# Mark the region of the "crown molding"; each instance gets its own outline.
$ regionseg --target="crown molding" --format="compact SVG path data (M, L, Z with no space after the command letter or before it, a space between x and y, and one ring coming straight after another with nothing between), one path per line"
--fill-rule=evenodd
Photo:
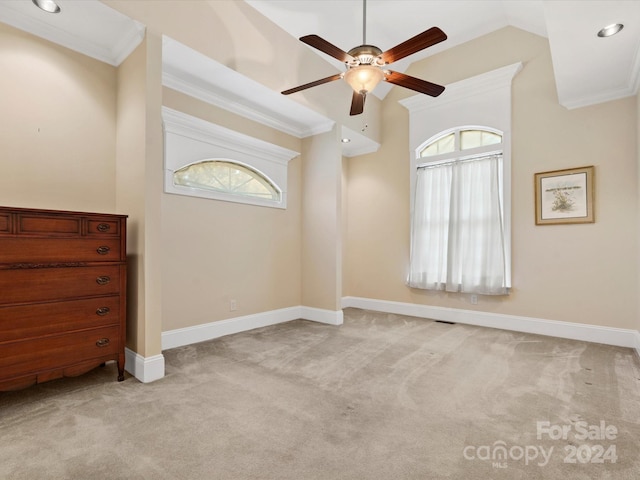
M171 72L164 69L162 77L162 82L164 86L185 94L202 101L261 124L298 138L303 138L331 131L335 122L329 119L310 125L305 125L281 118L275 113L244 104L233 99L229 93L211 86L205 88L186 78L186 76L176 72Z
M501 68L447 85L444 92L438 97L431 97L420 94L416 95L400 100L399 103L413 113L421 110L438 108L445 105L492 91L510 87L513 78L523 67L522 63L518 62Z
M118 23L117 42L99 42L91 40L88 36L82 33L73 33L72 29L68 28L68 22L54 23L47 17L40 17L26 12L24 3L7 1L1 3L0 16L0 21L49 41L113 66L118 66L144 39L146 28L143 24L127 17L99 2L94 0L85 0L80 4L82 11L74 10L72 5L67 6L61 1L61 5L65 10L65 15L71 16L75 19L84 18L83 15L89 15L93 18L102 17L105 22ZM29 2L28 8L32 7Z
M301 153L284 148L223 127L193 116L162 106L162 115L165 131L197 140L210 144L223 147L235 151L285 165Z

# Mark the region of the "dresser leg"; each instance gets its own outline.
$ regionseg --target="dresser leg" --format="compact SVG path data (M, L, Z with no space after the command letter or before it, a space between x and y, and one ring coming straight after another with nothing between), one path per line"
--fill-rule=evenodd
M124 381L124 367L125 363L124 354L120 354L118 357L117 365L118 371L118 382L120 382Z

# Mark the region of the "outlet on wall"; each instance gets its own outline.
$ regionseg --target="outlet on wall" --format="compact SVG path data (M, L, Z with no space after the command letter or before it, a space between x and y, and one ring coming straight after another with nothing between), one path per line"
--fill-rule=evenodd
M230 311L236 311L237 309L237 303L236 299L230 299L229 302L229 307Z
M474 294L472 294L470 298L470 299L471 304L475 304L474 305L478 303L478 296Z

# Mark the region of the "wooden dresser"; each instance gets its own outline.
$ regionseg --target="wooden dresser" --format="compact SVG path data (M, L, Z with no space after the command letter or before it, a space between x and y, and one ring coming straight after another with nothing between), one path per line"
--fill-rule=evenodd
M11 390L62 377L79 375L111 360L117 361L118 381L124 380L124 360L126 305L126 215L117 215L0 207L0 390Z

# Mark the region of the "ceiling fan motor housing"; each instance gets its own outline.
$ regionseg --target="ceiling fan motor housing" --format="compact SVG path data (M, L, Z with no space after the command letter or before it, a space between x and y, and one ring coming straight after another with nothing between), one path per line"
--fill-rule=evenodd
M349 67L352 67L360 65L373 65L378 66L383 65L378 58L382 53L382 50L375 46L371 45L361 45L352 49L347 53L355 59L352 61L346 62Z

